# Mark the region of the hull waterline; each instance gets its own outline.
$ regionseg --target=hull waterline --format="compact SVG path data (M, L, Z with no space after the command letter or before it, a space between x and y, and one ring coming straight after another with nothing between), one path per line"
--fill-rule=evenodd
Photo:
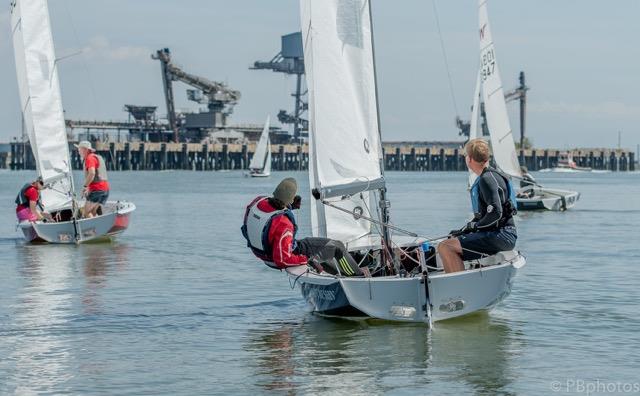
M341 278L309 272L305 267L298 267L287 270L290 277L300 288L303 296L314 312L322 315L342 317L348 319L363 319L370 318L400 322L427 323L455 318L483 310L489 310L509 295L517 269L526 264L524 257L514 252L510 255L500 258L501 263L482 268L449 274L439 272L428 274L426 285L423 276L407 277Z
M530 198L517 198L517 210L521 211L536 210L563 211L571 208L575 206L580 198L580 192L561 190L542 188L528 188L528 190L533 189L534 195ZM526 191L526 189L520 191Z
M79 243L94 242L112 239L122 233L128 228L130 221L130 217L135 208L134 203L124 202L108 202L105 206L105 214L91 218L81 219L74 221L50 222L23 222L18 224L27 242L36 243L73 244Z

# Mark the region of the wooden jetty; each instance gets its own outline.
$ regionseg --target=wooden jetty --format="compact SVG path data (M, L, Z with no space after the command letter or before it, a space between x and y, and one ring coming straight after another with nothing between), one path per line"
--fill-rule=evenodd
M122 143L110 142L93 143L97 151L105 160L108 169L122 171L147 170L186 170L203 171L226 170L242 170L247 169L255 148L255 143L243 144L220 144L126 142ZM462 145L454 148L450 145L432 145L420 142L388 142L383 144L385 169L391 171L466 171ZM577 165L601 170L620 171L634 171L636 166L634 151L615 149L576 149L569 151ZM308 149L306 145L285 144L272 146L272 169L282 171L306 170L308 163ZM10 152L0 156L0 168L9 168L14 170L35 169L35 163L28 143L12 142L10 146ZM567 153L567 150L550 149L533 149L520 151L521 161L531 170L556 167L561 153ZM70 145L73 169L82 169L81 160L76 150Z

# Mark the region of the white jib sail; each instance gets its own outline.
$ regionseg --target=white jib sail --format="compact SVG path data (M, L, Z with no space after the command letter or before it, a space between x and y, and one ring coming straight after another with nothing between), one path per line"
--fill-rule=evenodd
M42 192L42 203L48 211L70 204L72 190L70 158L55 56L48 9L46 0L12 0L11 5L11 24L20 99L23 121L23 125L28 135L35 160L38 174L49 187Z
M380 166L382 153L377 118L377 111L369 5L367 0L301 0L301 20L309 104L309 117L310 163L309 168L310 188L319 190L325 199L345 209L377 218L378 214L371 202L374 194L369 191L378 189L385 185ZM312 231L314 236L324 236L348 243L370 233L373 229L370 222L362 220L312 199Z
M267 116L264 127L257 145L253 156L249 166L250 170L258 171L263 173L270 172L270 141L269 136L270 120L270 116ZM267 163L269 168L268 170L266 169Z
M480 69L477 74L476 87L475 85L473 104L470 123L469 140L474 139L478 137L478 125L479 107L480 103L479 103L481 79ZM469 179L468 184L470 188L476 180L477 176L474 172L469 169Z
M521 178L521 174L508 114L493 42L487 12L487 0L479 0L479 26L482 93L491 141L493 155L498 168L507 174Z

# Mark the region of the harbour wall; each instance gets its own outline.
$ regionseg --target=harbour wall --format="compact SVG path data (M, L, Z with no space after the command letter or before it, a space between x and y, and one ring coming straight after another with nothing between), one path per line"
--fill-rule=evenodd
M248 169L256 144L221 144L125 142L98 142L94 144L97 152L105 159L108 170L186 170L203 171ZM385 169L392 171L465 171L466 167L462 147L454 148L449 146L427 145L419 143L383 143ZM571 153L578 166L589 167L600 170L621 171L633 171L636 167L635 152L622 149L579 149L571 150L545 149L520 150L520 161L533 171L556 166L561 153ZM308 145L285 144L272 146L272 169L289 171L298 170L306 170L308 165ZM35 161L28 143L15 142L10 144L10 151L0 153L0 168L16 170L35 169ZM82 163L77 151L70 144L71 160L74 169L82 169Z

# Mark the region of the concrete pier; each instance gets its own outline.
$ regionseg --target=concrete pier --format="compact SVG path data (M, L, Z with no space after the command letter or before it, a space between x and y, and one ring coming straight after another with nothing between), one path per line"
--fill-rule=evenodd
M170 169L202 171L229 170L247 170L257 144L198 144L194 143L108 142L99 142L94 144L96 150L105 160L107 168L112 171L166 170ZM384 143L383 148L385 169L389 171L465 171L466 167L462 147L454 148L418 143ZM578 166L589 167L600 170L623 171L635 171L636 160L634 151L615 149L577 149L569 151ZM306 170L308 166L308 146L289 145L272 145L272 169L285 171ZM13 170L28 169L35 169L34 158L28 143L10 143L11 151L0 156L0 168L9 168ZM555 149L534 149L520 151L520 155L528 169L534 171L557 166L560 154L568 151ZM82 169L82 163L77 151L71 144L70 149L74 169Z

